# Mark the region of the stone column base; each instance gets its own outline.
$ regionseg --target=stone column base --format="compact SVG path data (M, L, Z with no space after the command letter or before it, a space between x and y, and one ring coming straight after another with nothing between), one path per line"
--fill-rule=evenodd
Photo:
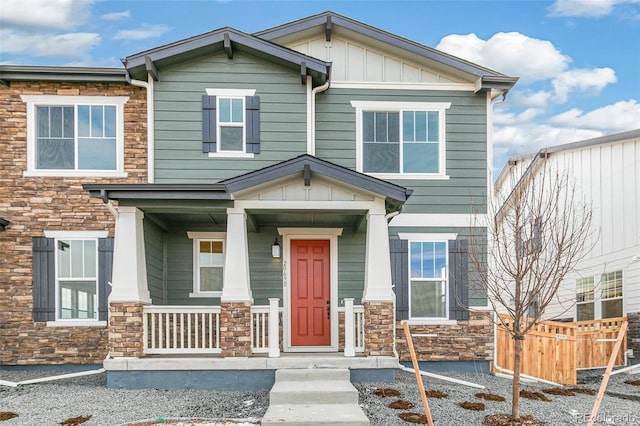
M394 314L392 302L364 302L364 335L365 341L364 356L393 356L394 334Z
M247 357L252 355L251 328L251 303L247 302L225 302L221 303L220 326L220 340L221 356L226 357Z
M138 303L128 302L126 303L111 303L109 307L110 311L109 328L109 349L111 357L142 357L144 354L144 344L143 339L144 335L143 324L143 303Z

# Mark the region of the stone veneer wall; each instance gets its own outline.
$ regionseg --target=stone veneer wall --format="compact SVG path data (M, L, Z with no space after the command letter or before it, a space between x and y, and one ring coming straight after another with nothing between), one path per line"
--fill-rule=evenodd
M251 328L250 329L251 319L251 304L247 302L243 303L225 303L221 303L220 324L220 340L221 356L226 357L246 357L252 355Z
M108 230L113 237L114 219L100 199L91 199L82 188L82 183L145 183L147 179L146 124L146 89L131 86L125 83L67 83L45 82L11 82L9 86L0 85L0 197L0 215L12 222L5 231L0 232L0 325L0 365L51 364L100 364L107 353L107 327L88 328L66 327L47 327L45 323L34 323L32 316L32 237L44 237L44 230ZM34 177L24 177L23 173L27 168L26 104L20 99L21 94L44 95L130 96L124 107L124 149L126 178Z
M458 325L410 325L411 334L431 334L435 337L412 336L414 347L418 361L469 361L492 360L494 347L492 312L470 312L470 320L458 320ZM401 361L411 361L403 328L400 322L396 322L396 334L397 350Z
M143 339L144 335L143 318L143 304L139 303L111 303L109 307L110 311L108 341L110 356L114 357L142 357L144 354Z
M363 302L364 310L364 337L365 341L364 356L394 356L394 329L394 308L392 302Z
M627 340L628 344L627 345L629 349L633 349L634 355L633 362L640 362L640 312L636 312L627 314L628 322L628 333L627 331L628 338Z

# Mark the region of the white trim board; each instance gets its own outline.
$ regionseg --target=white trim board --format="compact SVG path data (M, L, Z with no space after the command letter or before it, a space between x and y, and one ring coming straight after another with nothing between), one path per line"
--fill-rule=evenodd
M482 214L419 214L401 213L393 218L389 224L390 227L478 227L482 227L486 226L486 215Z

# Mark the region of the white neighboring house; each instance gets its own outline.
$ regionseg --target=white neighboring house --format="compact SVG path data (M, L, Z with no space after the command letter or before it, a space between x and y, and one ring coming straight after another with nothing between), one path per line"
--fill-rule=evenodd
M545 148L533 154L510 158L498 177L495 186L496 192L503 193L512 189L513 174L521 179L530 173L538 173L545 168L536 162L549 162L545 165L561 168L569 167L576 179L578 196L592 203L593 212L592 225L594 232L593 248L563 282L558 293L557 302L548 306L544 318L576 321L626 316L630 317L630 345L640 345L639 333L640 325L640 128L631 131Z

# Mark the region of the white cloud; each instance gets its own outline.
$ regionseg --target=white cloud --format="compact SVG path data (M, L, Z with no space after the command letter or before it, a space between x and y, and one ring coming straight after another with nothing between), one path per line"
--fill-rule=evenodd
M563 54L549 41L532 38L517 32L501 33L496 34L485 42L474 34L462 35L450 35L443 38L436 48L460 57L483 65L509 75L518 76L526 83L553 78L560 73L566 70L572 58Z
M127 11L107 13L101 16L100 15L100 19L110 21L117 21L131 17L131 14L129 10L125 10Z
M568 95L572 91L589 92L593 94L598 94L609 84L617 82L617 78L614 69L608 68L582 69L573 69L562 73L555 77L552 82L556 95L555 100L559 103L566 103Z
M65 34L24 33L11 30L0 29L0 43L3 47L3 52L11 54L27 54L31 56L46 57L82 58L87 56L90 50L100 43L101 39L100 35L95 33L63 33Z
M545 112L545 111L540 109L534 108L529 108L518 114L496 110L493 119L495 125L504 125L511 124L526 123L530 122Z
M116 40L120 39L129 40L142 40L146 39L159 37L165 33L170 30L170 27L163 25L159 25L143 24L139 29L131 30L121 30L112 38Z
M542 90L536 92L529 90L518 91L516 85L516 90L510 95L512 100L512 104L528 107L539 108L546 108L551 102L553 94L551 92Z
M579 17L597 17L610 15L616 5L625 4L640 3L640 0L556 0L556 2L549 8L551 16L568 17L572 16Z
M573 108L565 112L550 118L549 122L558 125L565 127L578 127L586 129L600 130L606 133L612 133L634 129L639 127L640 119L640 104L634 99L626 101L620 101L613 104L602 107L586 113L578 108Z
M2 13L0 13L0 21L10 26L19 26L36 28L67 29L73 28L85 22L90 15L92 5L95 0L2 0Z

